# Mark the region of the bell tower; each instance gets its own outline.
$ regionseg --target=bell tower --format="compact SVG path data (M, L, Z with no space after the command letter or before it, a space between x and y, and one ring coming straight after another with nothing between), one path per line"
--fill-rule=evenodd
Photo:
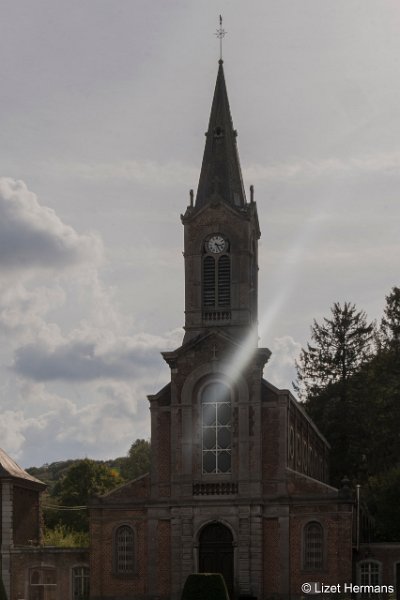
M211 110L199 183L195 203L192 191L190 197L190 204L182 218L184 230L185 287L185 342L210 330L220 330L239 340L254 331L256 340L257 314L258 269L257 248L260 232L256 207L251 186L250 203L246 201L237 146L237 133L233 126L226 87L222 59L220 59L217 78Z

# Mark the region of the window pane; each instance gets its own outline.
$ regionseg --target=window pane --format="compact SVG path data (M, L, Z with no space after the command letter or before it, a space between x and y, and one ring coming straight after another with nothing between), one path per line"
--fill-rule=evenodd
M230 429L221 427L217 429L217 439L218 447L223 449L227 449L230 448L231 442L231 438Z
M57 576L56 569L43 567L41 568L37 568L30 570L29 577L29 600L56 600L57 594Z
M216 439L215 428L204 428L203 435L203 447L205 450L209 450L217 448L216 447Z
M365 562L360 565L360 581L361 585L380 585L380 564L373 562Z
M309 523L304 530L304 534L305 538L304 543L304 548L305 554L304 558L305 568L318 570L323 568L323 527L318 523Z
M226 473L230 471L231 463L231 456L229 452L222 451L218 453L218 471L223 472L221 473Z
M202 392L202 403L210 403L229 402L230 397L229 390L226 385L218 382L214 382L214 383L207 385Z
M203 454L203 468L204 472L208 473L212 473L216 471L216 454L213 452L205 451Z
M134 537L132 528L128 526L120 526L116 533L116 571L119 573L133 573L134 569Z
M231 469L231 456L230 452L231 448L231 411L230 390L223 382L213 382L206 386L202 391L201 397L202 409L202 436L203 458L203 473L228 473ZM220 450L226 451L221 454ZM217 452L209 452L215 450Z
M214 404L205 404L207 405L203 405L203 425L207 426L214 425L216 421L216 409Z
M230 405L226 403L222 404L218 404L217 407L217 418L218 424L222 425L226 425L230 422L231 416L231 412Z
M89 600L89 567L75 567L73 570L73 600Z

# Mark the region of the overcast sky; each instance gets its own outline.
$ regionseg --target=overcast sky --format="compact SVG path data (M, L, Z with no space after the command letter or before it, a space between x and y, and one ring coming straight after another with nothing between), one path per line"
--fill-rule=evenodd
M255 0L246 3L241 0L60 0L3 0L0 28L0 338L0 446L25 467L75 457L107 458L125 454L136 437L149 437L148 394L153 394L168 381L169 372L159 353L181 345L183 317L183 232L179 217L188 203L189 189L197 186L219 55L215 33L220 12L224 17L224 67L246 189L254 183L262 233L260 248L260 309L263 325L260 342L274 352L264 376L278 386L291 388L294 358L308 339L313 318L322 319L335 301L349 301L366 310L370 319L380 319L388 291L399 282L400 162L400 6L398 0Z

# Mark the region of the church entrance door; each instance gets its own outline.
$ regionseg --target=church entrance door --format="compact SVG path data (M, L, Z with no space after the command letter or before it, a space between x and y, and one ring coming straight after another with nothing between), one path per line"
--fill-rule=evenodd
M210 573L221 573L225 580L230 597L233 598L233 537L231 532L227 527L220 523L212 523L204 528L201 532L199 540L199 572Z

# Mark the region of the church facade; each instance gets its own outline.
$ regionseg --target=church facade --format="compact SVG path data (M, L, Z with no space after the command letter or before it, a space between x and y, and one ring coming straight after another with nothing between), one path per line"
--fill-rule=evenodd
M220 60L196 199L193 194L183 217L185 276L185 334L181 348L162 354L171 370L171 381L149 399L151 416L152 472L93 501L90 510L91 534L91 600L179 600L186 577L193 572L222 572L232 598L297 599L303 597L302 582L319 581L332 585L352 579L353 523L353 498L346 484L339 491L328 484L329 445L288 390L279 390L262 377L270 353L268 349L258 347L257 314L258 263L257 250L260 231L252 187L249 202L246 198L225 82L223 64Z

